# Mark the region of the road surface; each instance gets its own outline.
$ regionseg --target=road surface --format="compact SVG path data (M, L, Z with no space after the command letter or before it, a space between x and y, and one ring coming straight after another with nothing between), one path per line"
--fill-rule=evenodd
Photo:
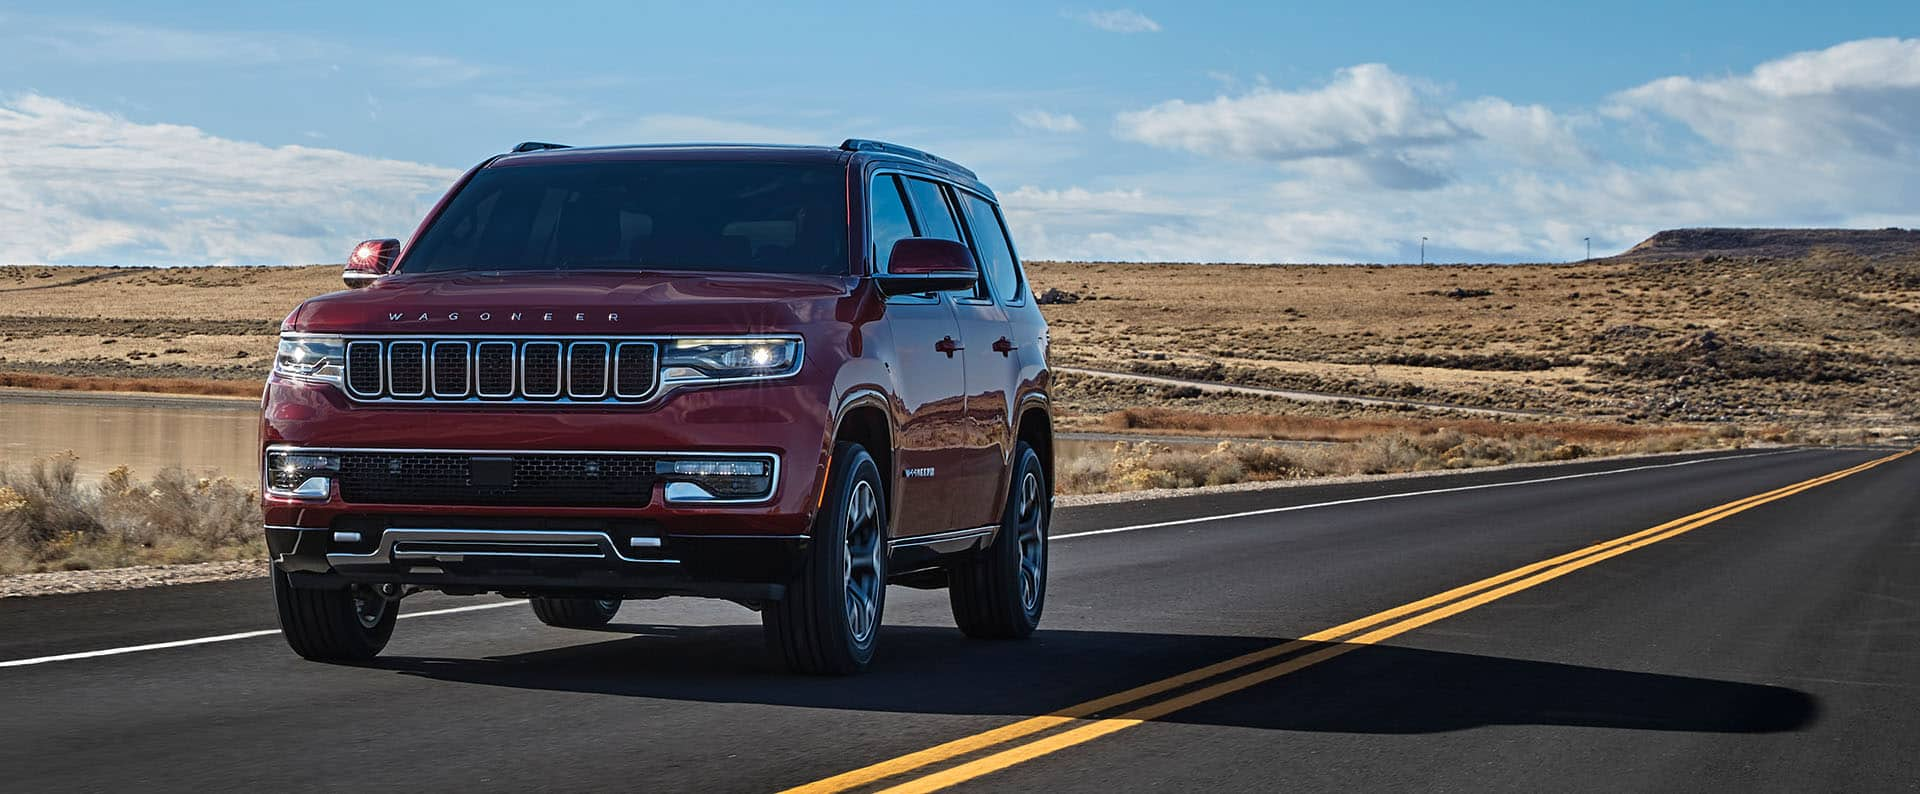
M792 678L767 666L755 616L733 605L686 600L629 603L607 631L548 629L522 603L426 596L411 600L385 657L363 668L299 662L276 637L264 580L0 602L0 788L19 791L164 789L657 790L760 791L792 787L987 790L1822 790L1913 789L1920 774L1920 455L1858 449L1746 451L1171 499L1060 510L1054 529L1053 576L1043 629L1027 643L968 642L951 626L942 593L893 589L876 669L856 679Z

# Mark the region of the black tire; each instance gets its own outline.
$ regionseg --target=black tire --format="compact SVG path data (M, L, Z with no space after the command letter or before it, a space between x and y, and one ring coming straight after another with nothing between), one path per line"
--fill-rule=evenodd
M950 605L957 624L966 636L983 639L1016 639L1028 637L1037 627L1044 607L1047 566L1047 537L1053 493L1037 454L1024 441L1018 445L1001 527L991 545L948 567Z
M334 589L300 589L292 587L285 573L275 570L272 574L273 588L283 637L294 653L309 660L335 662L361 662L370 660L381 652L391 637L398 614L398 602L383 597L374 587L363 585Z
M621 600L565 597L536 597L530 598L532 609L537 618L546 625L564 628L588 629L602 627L612 620L621 606Z
M784 599L767 604L761 613L769 648L792 672L820 675L847 675L864 671L873 659L886 591L886 493L875 461L859 444L839 443L834 452L824 502L816 517L800 572L788 583Z

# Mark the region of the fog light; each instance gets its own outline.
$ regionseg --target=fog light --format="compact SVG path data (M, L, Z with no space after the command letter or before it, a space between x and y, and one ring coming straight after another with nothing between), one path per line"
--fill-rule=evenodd
M657 463L655 470L657 477L669 481L664 495L669 502L692 502L758 499L769 495L772 487L772 462L764 459L690 459L664 460Z
M339 473L340 457L335 455L280 451L269 451L266 457L266 483L269 494L302 499L325 499L331 496L331 478Z

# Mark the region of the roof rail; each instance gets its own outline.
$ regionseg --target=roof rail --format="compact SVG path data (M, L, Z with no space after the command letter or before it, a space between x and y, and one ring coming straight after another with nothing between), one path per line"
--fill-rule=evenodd
M951 160L914 148L876 140L848 138L838 147L846 151L867 151L889 153L941 166L964 174L970 178L977 179L975 172Z
M533 141L527 141L514 146L511 151L514 153L522 153L549 150L572 148L568 145L553 143Z

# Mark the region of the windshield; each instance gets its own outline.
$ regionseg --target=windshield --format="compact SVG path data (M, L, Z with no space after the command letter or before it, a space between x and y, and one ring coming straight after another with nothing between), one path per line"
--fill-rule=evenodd
M835 164L751 162L628 161L509 166L483 169L456 195L401 262L401 272L596 269L702 270L780 273L846 273L845 176Z

